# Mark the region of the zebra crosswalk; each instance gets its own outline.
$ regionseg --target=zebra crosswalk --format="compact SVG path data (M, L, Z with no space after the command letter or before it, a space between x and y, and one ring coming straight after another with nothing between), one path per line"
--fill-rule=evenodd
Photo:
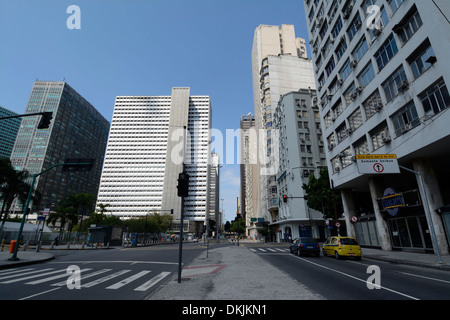
M81 268L79 275L80 288L88 288L104 286L104 289L112 290L116 290L129 285L132 290L142 292L147 291L171 274L171 272L163 271L158 273L151 270L141 270L135 271L127 269L118 270L108 269ZM27 268L16 270L0 270L0 288L4 285L18 283L32 286L45 284L51 287L62 287L67 285L67 281L72 274L67 273L67 268Z
M288 253L290 252L289 248L281 248L275 247L271 248L267 247L261 248L262 247L257 247L255 248L249 248L252 252L259 253Z

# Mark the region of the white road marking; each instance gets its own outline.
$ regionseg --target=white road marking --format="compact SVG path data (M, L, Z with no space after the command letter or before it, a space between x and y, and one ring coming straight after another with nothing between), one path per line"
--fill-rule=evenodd
M145 270L147 271L142 271L136 274L121 281L106 288L107 289L117 289L136 280L137 279L151 272L152 271Z
M133 290L136 291L145 291L147 290L162 280L170 274L170 272L161 272L161 273L153 278L149 281L140 286Z
M399 273L412 276L426 279L431 280L432 280L445 283L450 283L450 281L438 279L424 276L418 275L413 274L404 272L399 272Z
M64 274L46 278L26 283L26 284L30 285L34 285L39 284L45 282L47 282L61 278L66 277L68 278L70 276L66 273L64 273ZM87 268L86 269L82 269L81 268L80 273L87 271L92 270L91 268Z
M317 266L340 274L345 276L362 282L367 283L367 281L345 273L319 264L315 263L297 256L292 256L294 257L301 260ZM388 288L386 287L380 286L380 288L391 292L414 300L421 300L417 298Z
M126 273L132 271L130 270L122 270L115 273L104 277L90 282L85 284L82 284L81 287L84 288L89 288L109 280Z

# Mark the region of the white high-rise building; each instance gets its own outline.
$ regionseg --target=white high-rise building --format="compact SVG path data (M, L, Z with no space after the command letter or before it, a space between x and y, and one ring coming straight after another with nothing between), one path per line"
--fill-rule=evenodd
M173 210L175 221L180 219L181 207L181 198L177 196L178 174L183 171L183 156L186 171L189 175L189 195L184 202L184 220L189 222L191 232L198 232L205 221L208 205L207 201L208 165L210 158L211 105L209 96L190 96L190 88L173 88L171 96L120 96L116 98L112 122L98 196L97 203L109 204L108 211L115 216L124 217L140 217L153 212L168 213ZM187 134L183 128L187 127Z
M319 107L327 155L327 164L332 184L342 193L345 223L348 235L356 236L361 245L380 247L385 250L395 249L433 251L432 230L436 233L437 243L442 254L448 254L448 244L450 240L450 170L448 165L450 136L450 97L448 89L450 82L450 65L447 61L450 48L450 2L446 0L425 1L421 0L349 0L343 1L305 0L304 4L318 91ZM387 174L383 167L377 167L373 172L361 171L355 160L355 156L382 155L396 155L398 163L401 167L400 173ZM425 191L420 193L419 175L404 168L421 173L425 181ZM426 214L429 208L430 216Z
M258 157L257 155L259 169L255 178L259 181L256 192L257 196L253 209L254 217L259 221L263 220L270 224L278 219L278 197L276 181L278 168L277 164L278 158L276 153L278 149L276 145L278 141L276 132L273 128L273 115L281 96L287 93L301 89L310 89L315 90L315 85L312 61L307 58L305 40L295 37L294 25L284 25L280 26L260 25L255 30L252 51L252 68L255 126L258 137Z

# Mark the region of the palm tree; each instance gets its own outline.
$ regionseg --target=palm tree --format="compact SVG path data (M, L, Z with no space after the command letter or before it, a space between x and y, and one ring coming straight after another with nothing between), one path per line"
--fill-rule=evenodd
M47 221L47 225L51 224L54 226L59 219L60 223L60 231L59 236L60 240L62 238L62 234L65 228L67 223L69 223L69 226L70 230L73 224L77 222L77 218L76 209L70 206L68 206L60 205L56 210L56 212L54 212L50 213Z
M1 158L0 161L0 193L1 191L0 201L2 201L2 205L0 213L0 219L2 222L1 230L3 227L8 215L8 212L15 198L17 198L24 205L25 205L31 186L27 181L29 178L29 174L27 170L16 171L12 165L9 159ZM34 206L39 203L41 196L37 190L32 198Z
M88 216L93 208L93 206L95 201L95 197L93 194L87 193L79 193L72 196L71 199L73 207L77 209L77 212L80 217L80 221L79 230L80 232L82 229L83 216L87 213Z

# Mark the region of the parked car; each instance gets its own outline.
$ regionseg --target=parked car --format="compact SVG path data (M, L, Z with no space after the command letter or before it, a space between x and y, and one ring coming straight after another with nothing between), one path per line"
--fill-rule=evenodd
M297 238L291 243L290 248L290 252L296 254L300 256L304 254L308 254L318 256L319 258L320 254L320 247L316 240L310 237L299 237L301 238Z
M360 261L361 257L361 249L356 239L349 237L335 236L331 236L333 237L328 238L326 242L322 245L322 251L324 256L330 255L334 255L336 259L340 259L342 257L353 257Z

